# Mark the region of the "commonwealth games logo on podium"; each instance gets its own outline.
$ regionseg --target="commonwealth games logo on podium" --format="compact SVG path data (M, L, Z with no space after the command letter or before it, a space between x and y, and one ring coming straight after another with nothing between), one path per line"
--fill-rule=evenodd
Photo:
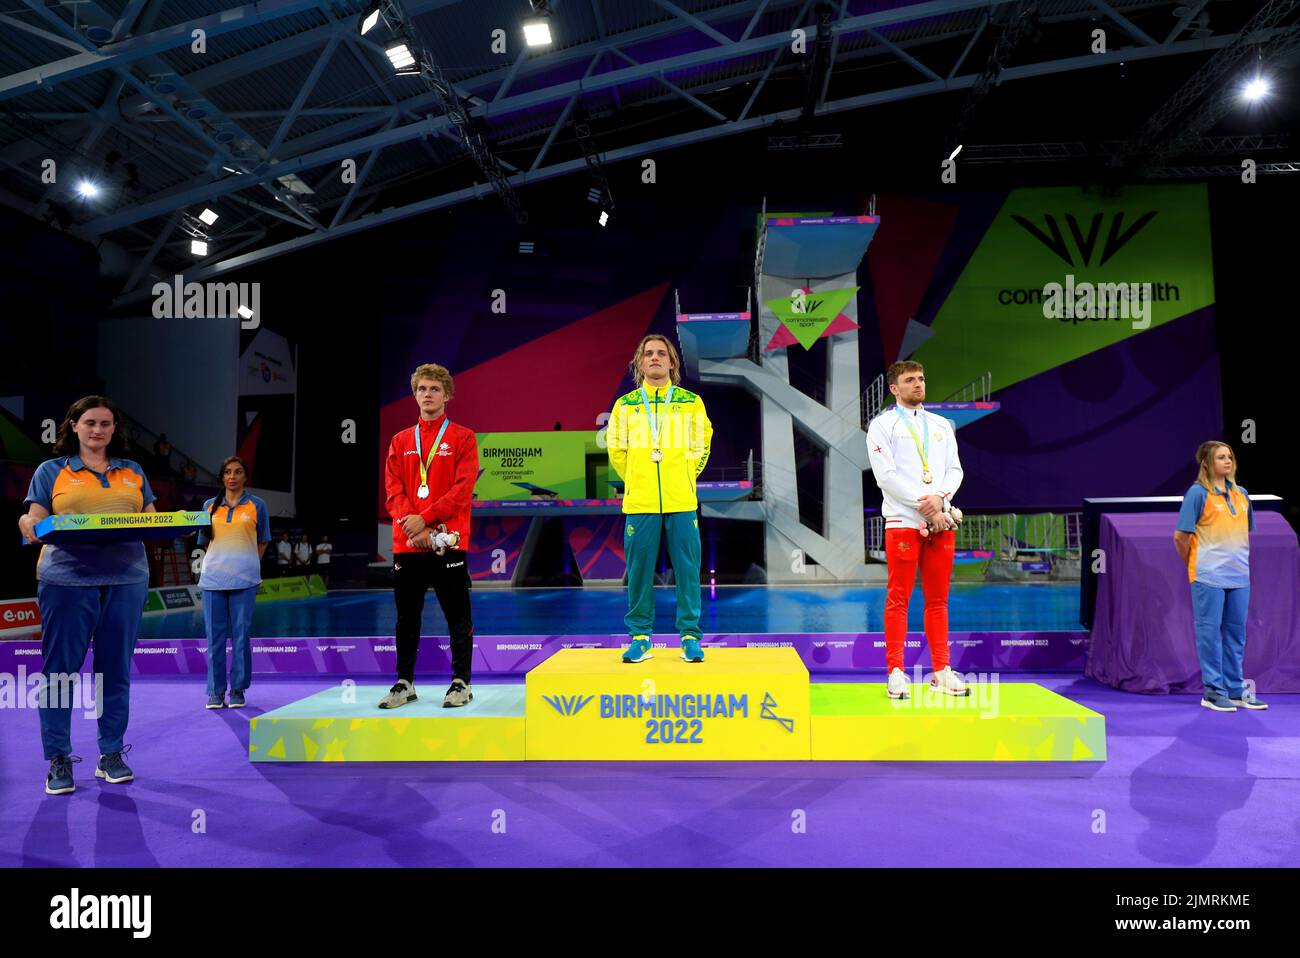
M570 716L575 715L595 697L591 695L584 696L576 695L570 696L556 695L554 696L543 696L543 699L562 715Z
M649 669L630 670L606 649L566 649L532 669L526 676L526 757L533 760L807 760L810 756L810 687L807 669L793 648L736 649L716 648L703 669L666 658L650 662Z

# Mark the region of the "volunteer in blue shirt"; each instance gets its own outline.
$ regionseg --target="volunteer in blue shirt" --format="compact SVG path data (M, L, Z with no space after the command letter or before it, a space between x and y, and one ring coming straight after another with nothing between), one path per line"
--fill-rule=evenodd
M1228 444L1209 440L1197 449L1198 478L1184 496L1176 525L1175 546L1188 568L1197 646L1204 686L1203 708L1229 713L1239 708L1260 710L1268 708L1246 685L1243 672L1247 616L1250 592L1249 533L1256 527L1247 491L1236 484L1236 458Z
M250 637L255 599L261 582L260 561L271 538L268 510L264 501L245 492L247 469L238 455L225 458L220 471L225 495L207 500L203 506L211 515L211 530L199 532L199 545L205 548L201 561L199 588L203 590L204 620L209 652L208 663L207 709L224 708L227 685L226 656L227 641L232 645L229 708L242 708L253 673Z
M50 795L74 792L71 749L71 712L68 679L80 671L93 637L93 672L103 678L98 725L99 761L94 775L112 784L132 781L133 773L123 760L123 741L129 718L130 666L147 594L149 570L142 541L95 544L43 545L37 566L37 596L42 626L43 675L39 711L44 757L51 762L45 788ZM155 497L139 464L117 456L123 446L116 407L103 396L87 396L73 403L60 427L54 446L55 457L37 466L24 502L29 508L18 524L26 543L39 542L34 526L49 515L153 512Z

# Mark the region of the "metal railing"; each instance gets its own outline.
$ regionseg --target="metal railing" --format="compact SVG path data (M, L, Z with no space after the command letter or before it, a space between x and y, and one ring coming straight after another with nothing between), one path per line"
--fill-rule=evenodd
M862 428L865 430L872 419L878 416L884 405L885 387L884 373L878 375L861 395L861 416Z
M941 402L987 402L991 393L991 372L987 371L980 376L964 385Z
M990 552L995 559L1011 561L1038 556L1078 560L1081 546L1081 512L1067 513L1035 513L967 514L956 531L955 548L959 550ZM869 553L884 552L884 516L870 516L866 524L866 548Z
M154 463L160 463L178 478L183 478L183 466L187 461L195 466L195 476L188 481L208 485L221 485L221 480L217 475L169 443L169 449L164 455L155 451L154 447L160 436L144 426L134 417L122 411L122 435L127 444L129 459L141 453L148 459L152 459Z
M750 498L762 498L762 478L763 474L762 463L757 461L738 466L707 466L699 477L699 482L730 482L749 481L753 484Z

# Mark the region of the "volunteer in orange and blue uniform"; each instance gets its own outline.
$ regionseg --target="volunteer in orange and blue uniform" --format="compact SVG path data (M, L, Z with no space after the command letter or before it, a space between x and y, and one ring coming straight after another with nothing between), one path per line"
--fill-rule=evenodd
M37 565L37 596L42 624L43 677L39 713L44 757L51 762L45 788L50 795L74 792L71 747L71 703L51 690L52 681L77 674L82 667L93 637L93 672L103 680L98 723L99 761L94 775L111 783L132 781L133 773L123 760L123 741L129 718L130 669L148 589L149 569L142 541L95 544L43 544ZM38 465L25 499L29 511L18 522L26 543L39 542L34 526L49 515L153 512L155 497L139 464L117 456L123 446L116 407L103 396L87 396L73 403L60 427L54 446L55 457Z
M1211 440L1200 445L1196 455L1199 471L1197 481L1186 491L1178 516L1174 543L1188 569L1198 656L1205 690L1200 704L1207 709L1232 712L1239 708L1261 710L1268 708L1247 686L1243 674L1247 616L1250 595L1249 534L1256 527L1248 492L1236 484L1236 459L1228 444Z
M680 637L682 659L693 664L704 661L700 641L701 588L700 583L701 545L698 526L696 482L710 455L712 428L701 397L681 386L681 364L676 349L663 335L644 336L630 364L637 388L616 401L609 420L607 447L611 466L624 482L622 512L626 515L624 541L628 589L628 611L624 620L631 639L621 661L632 664L652 658L650 637L654 623L654 573L662 534L666 539L669 558L674 571L677 605L675 626Z
M271 539L268 508L263 500L246 492L247 469L238 455L224 459L220 470L225 495L207 500L203 507L211 515L211 529L199 532L199 545L205 548L198 587L203 590L204 620L209 652L208 663L207 709L220 709L226 705L226 647L229 640L232 650L229 680L229 708L245 707L245 694L252 680L251 630L255 599L261 582L260 561Z

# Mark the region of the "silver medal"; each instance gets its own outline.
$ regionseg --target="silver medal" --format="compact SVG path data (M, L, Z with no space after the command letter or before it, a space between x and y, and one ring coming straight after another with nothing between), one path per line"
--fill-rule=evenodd
M922 474L921 479L923 483L928 484L933 483L933 476L928 470Z
M421 484L416 492L419 499L427 499L430 494L428 484Z
M651 453L651 458L653 462L658 462L662 461L663 457L662 451L658 449L654 449Z

